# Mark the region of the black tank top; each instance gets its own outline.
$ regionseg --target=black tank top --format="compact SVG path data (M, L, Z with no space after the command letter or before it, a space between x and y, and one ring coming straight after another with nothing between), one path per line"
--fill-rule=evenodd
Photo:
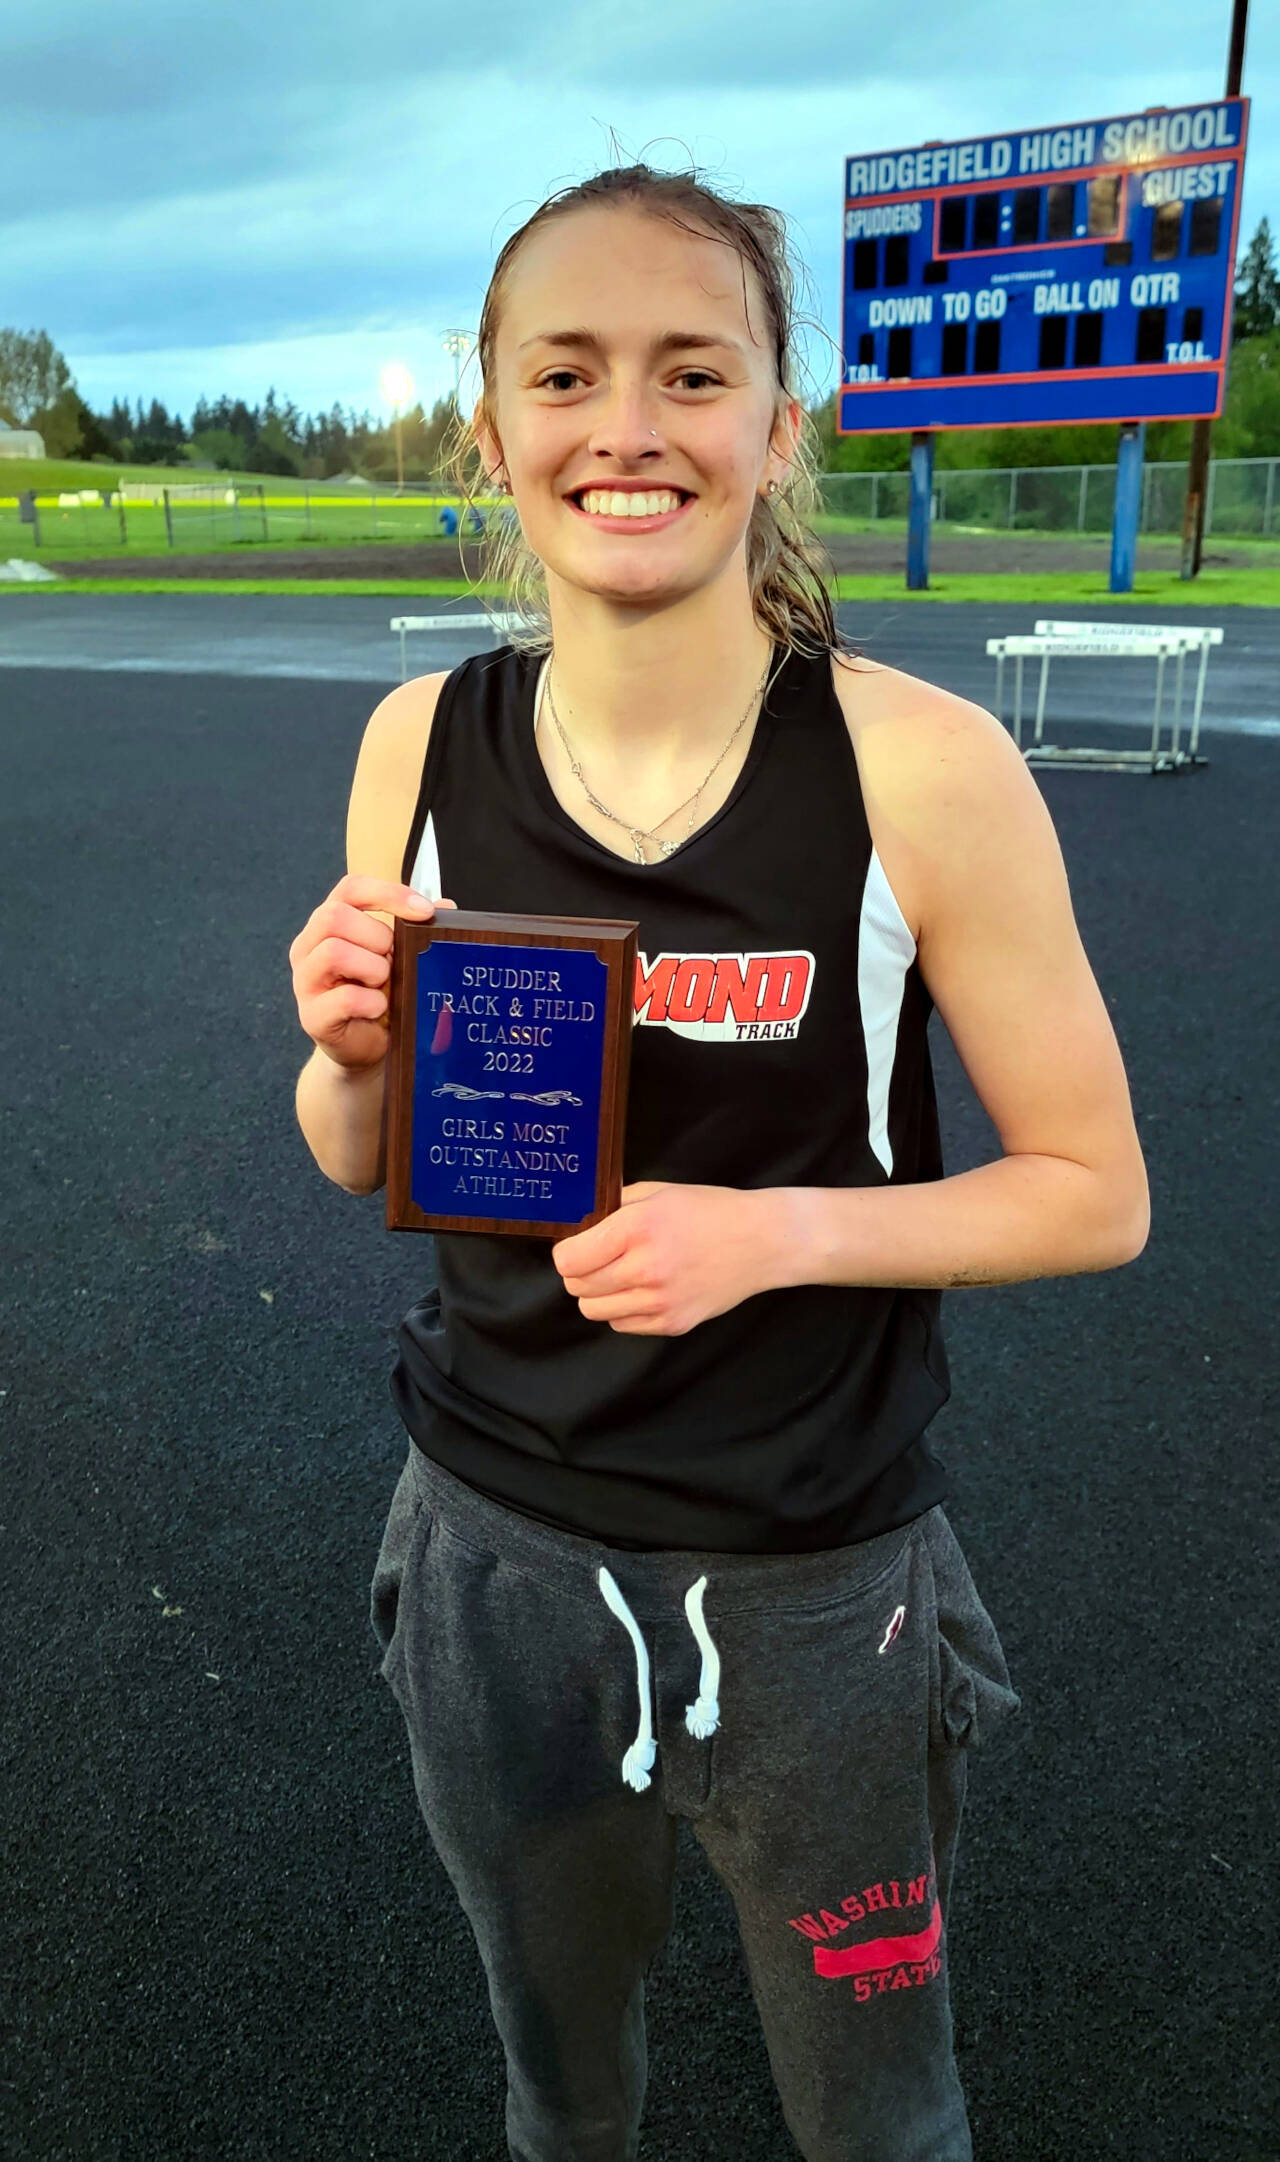
M637 865L590 837L557 801L535 745L534 719L547 659L506 647L466 659L442 684L401 876L418 890L466 909L620 918L640 924L623 1183L653 1179L740 1187L905 1185L943 1176L927 1024L932 1002L917 968L915 943L872 846L853 747L832 679L830 656L774 652L768 687L742 771L724 806L668 858ZM536 1520L631 1551L798 1552L842 1547L904 1524L946 1497L945 1473L922 1436L951 1391L936 1290L808 1285L767 1290L677 1336L626 1334L585 1318L552 1263L550 1240L463 1232L435 1236L438 1284L403 1319L390 1392L413 1442L464 1482Z

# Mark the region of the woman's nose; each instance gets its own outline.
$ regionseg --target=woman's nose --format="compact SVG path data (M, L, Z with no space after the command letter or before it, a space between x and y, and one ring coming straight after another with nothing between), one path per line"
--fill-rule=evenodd
M634 457L660 447L661 439L656 416L651 412L649 403L637 398L616 401L592 429L589 448L596 454L624 458Z

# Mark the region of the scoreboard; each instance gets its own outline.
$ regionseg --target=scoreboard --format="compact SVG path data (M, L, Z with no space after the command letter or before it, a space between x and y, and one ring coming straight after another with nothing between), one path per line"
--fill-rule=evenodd
M1223 409L1249 99L1233 99L849 158L845 170L841 387L837 399L837 433L1219 417Z

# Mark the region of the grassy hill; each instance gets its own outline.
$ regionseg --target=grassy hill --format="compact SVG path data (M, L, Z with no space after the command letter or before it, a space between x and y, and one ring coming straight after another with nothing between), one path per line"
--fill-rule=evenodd
M261 485L267 495L295 496L305 488L311 493L358 494L362 488L373 489L371 483L324 480L304 481L295 476L242 473L196 467L185 462L174 466L132 465L101 459L95 461L23 458L0 458L0 496L11 496L22 490L34 489L39 495L88 488L109 489L119 480L163 486L206 484ZM388 482L380 484L381 493L390 493Z

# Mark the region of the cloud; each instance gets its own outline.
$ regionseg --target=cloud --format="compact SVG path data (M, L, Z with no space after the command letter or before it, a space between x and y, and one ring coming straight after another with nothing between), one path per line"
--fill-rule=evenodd
M439 344L445 328L475 327L497 249L548 194L620 159L643 154L660 167L696 165L729 194L781 208L813 287L800 301L839 337L840 185L845 155L1220 96L1225 32L1184 0L1126 19L1096 0L1065 10L994 0L978 11L926 0L909 12L822 0L782 15L772 0L714 0L695 9L586 0L546 13L498 0L464 11L371 0L361 9L304 8L290 0L230 0L196 17L155 0L44 0L0 29L7 126L0 137L0 216L5 322L49 328L92 403L118 394L189 401L190 382L260 396L245 374L270 356L303 372L277 389L307 405L316 366L343 367L319 403L376 404L376 373L392 352L411 366L428 402L453 387L453 364ZM1280 17L1251 24L1245 84L1255 101L1240 241L1275 201L1280 162L1265 121L1280 80ZM808 339L804 354L819 393L836 378L833 347Z

